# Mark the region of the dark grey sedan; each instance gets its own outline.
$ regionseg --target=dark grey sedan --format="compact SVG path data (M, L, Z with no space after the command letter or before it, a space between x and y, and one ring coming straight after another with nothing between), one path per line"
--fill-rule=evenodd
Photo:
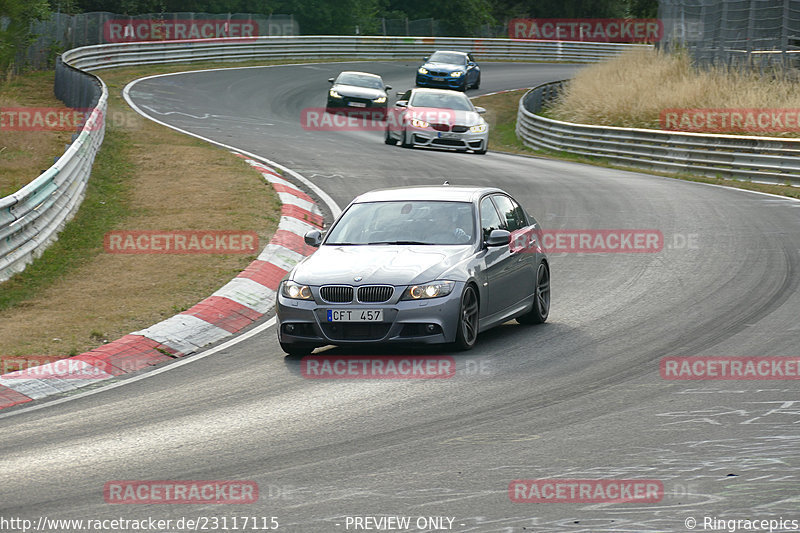
M305 242L320 249L294 267L280 284L277 301L278 337L284 352L301 356L320 346L377 343L452 343L461 350L473 348L479 333L514 318L521 323L543 323L548 317L550 305L550 275L548 259L539 244L539 225L511 196L499 189L443 185L376 190L357 197L336 220L325 237L317 230L305 234Z

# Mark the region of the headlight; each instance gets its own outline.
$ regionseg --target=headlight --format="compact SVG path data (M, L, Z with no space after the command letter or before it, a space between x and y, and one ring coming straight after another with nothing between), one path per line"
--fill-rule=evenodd
M478 124L480 125L471 126L470 128L470 132L473 133L481 133L485 132L487 128L486 124Z
M460 77L463 73L463 71L453 71L451 74L452 77Z
M292 299L305 300L311 300L313 297L309 286L298 284L292 281L284 281L281 286L281 294L285 297Z
M415 119L411 119L411 125L415 127L421 128L425 128L429 127L429 123L420 119L414 118Z
M376 98L374 101L374 103L385 103L387 98L384 96L383 96Z
M425 284L409 286L404 292L400 300L417 300L435 298L445 296L451 293L456 283L452 281L438 281Z
M334 98L342 98L340 94L334 90L332 88L329 92L329 95Z
M421 67L418 69L418 73L423 74L423 75L428 73L428 70L423 67Z

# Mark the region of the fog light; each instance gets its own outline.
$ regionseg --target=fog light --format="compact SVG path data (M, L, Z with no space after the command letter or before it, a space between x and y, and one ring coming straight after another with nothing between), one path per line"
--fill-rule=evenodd
M426 327L426 332L430 334L430 333L434 333L436 329L436 325L434 324L427 324Z
M286 333L288 333L290 334L294 332L295 328L296 327L292 324L286 324L284 330L285 328Z

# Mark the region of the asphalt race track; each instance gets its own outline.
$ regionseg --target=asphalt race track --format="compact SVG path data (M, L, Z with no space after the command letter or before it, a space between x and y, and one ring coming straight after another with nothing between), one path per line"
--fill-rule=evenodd
M702 532L704 519L800 519L800 395L796 381L670 381L660 378L659 363L664 356L799 356L800 201L555 160L490 153L485 156L384 145L382 131L305 131L298 122L302 108L324 106L328 78L347 68L378 72L396 91L412 86L415 62L377 62L221 70L159 77L138 82L129 93L138 106L157 120L277 161L312 180L343 208L357 193L384 186L451 183L499 186L518 198L545 228L636 228L661 230L665 245L659 254L552 254L553 304L547 325L523 326L511 322L481 336L475 349L463 354L435 348L421 353L455 355L458 371L451 380L307 380L300 375L300 360L284 357L272 328L219 353L130 384L42 409L0 415L0 516L57 519L277 517L280 532L357 531L346 517L411 516L412 531L436 531L430 522L416 529L417 517L447 517L445 530L464 532L681 532L692 517ZM251 480L260 486L260 499L252 505L108 505L103 498L103 485L110 480ZM514 503L507 492L512 479L659 479L665 492L658 503ZM570 77L577 67L564 64L484 64L480 94ZM360 354L408 354L399 348L356 352ZM355 353L333 348L332 354Z

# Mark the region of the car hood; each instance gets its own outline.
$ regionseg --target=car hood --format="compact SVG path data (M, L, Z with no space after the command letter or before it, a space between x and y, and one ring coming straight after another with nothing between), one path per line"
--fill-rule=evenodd
M349 246L323 245L312 255L296 266L291 276L294 281L308 285L339 284L355 285L380 284L403 285L433 281L472 254L472 245L454 245L450 246L428 245L371 245ZM353 279L358 276L364 278L358 282Z
M419 118L431 123L442 123L446 122L451 125L456 125L473 126L485 122L481 115L474 111L467 111L421 107L408 107L408 116L411 118Z
M373 100L382 96L386 96L385 91L377 89L348 85L336 84L331 88L343 96L362 98Z
M447 72L449 73L457 70L464 71L466 70L466 66L462 65L445 63L433 62L427 62L421 66L430 71L430 70Z

